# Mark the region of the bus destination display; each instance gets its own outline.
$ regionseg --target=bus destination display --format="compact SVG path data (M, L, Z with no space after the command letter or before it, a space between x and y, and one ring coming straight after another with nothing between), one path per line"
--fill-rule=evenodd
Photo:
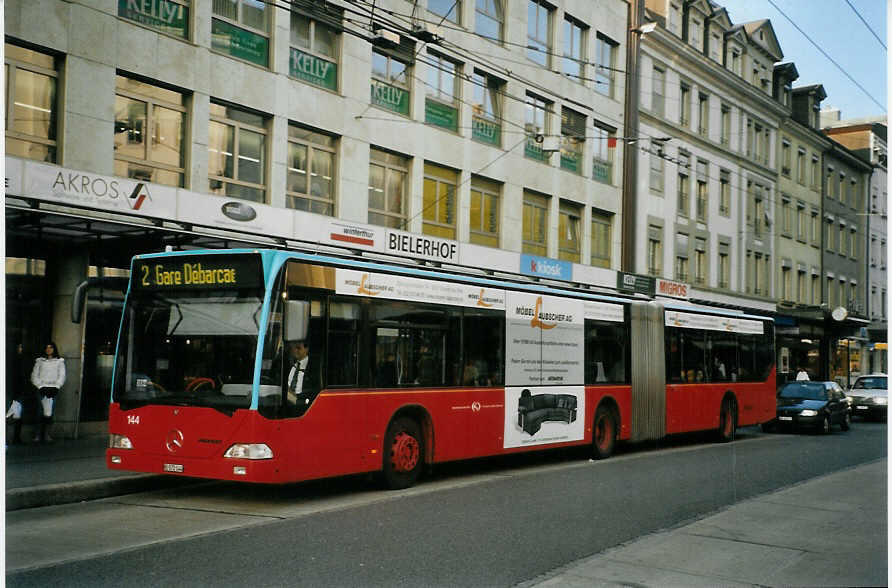
M154 258L137 260L134 265L134 278L131 283L138 289L180 289L262 287L262 272L259 258L251 255L237 256L193 256Z

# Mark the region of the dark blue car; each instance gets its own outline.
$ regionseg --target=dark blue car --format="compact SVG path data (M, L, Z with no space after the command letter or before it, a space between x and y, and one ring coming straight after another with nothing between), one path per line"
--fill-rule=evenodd
M839 425L843 431L847 431L852 423L846 396L839 385L832 381L795 381L787 384L778 392L776 419L763 428L775 427L797 429L811 429L824 433L830 433L833 425Z

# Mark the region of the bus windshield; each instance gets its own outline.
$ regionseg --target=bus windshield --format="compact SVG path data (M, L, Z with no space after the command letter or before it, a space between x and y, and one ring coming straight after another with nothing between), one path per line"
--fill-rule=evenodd
M118 402L125 408L148 404L168 404L182 406L207 406L230 414L236 409L250 407L254 364L262 305L262 289L240 288L231 290L141 291L130 292L124 314L112 400Z

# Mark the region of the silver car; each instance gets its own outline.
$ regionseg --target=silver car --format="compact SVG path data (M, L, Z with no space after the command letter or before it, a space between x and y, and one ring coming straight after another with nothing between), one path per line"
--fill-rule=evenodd
M886 418L887 414L888 394L888 378L886 374L871 374L859 376L846 394L850 400L850 405L853 416L859 416L866 419L873 418Z

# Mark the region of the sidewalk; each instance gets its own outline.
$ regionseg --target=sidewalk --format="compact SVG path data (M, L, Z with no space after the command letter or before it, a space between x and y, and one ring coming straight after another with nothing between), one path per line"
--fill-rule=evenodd
M6 451L5 486L7 511L43 506L76 502L159 488L183 483L183 479L164 476L110 470L106 468L104 456L108 441L107 435L82 437L78 439L56 439L52 444L38 444L8 445Z
M731 506L718 513L681 527L652 534L566 566L549 575L524 584L538 588L612 586L660 587L737 586L888 586L887 525L887 460L883 459L811 480Z

